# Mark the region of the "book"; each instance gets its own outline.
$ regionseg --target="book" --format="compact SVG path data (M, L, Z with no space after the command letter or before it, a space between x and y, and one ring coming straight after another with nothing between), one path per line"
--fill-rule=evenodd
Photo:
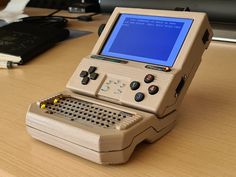
M24 22L16 22L9 24L0 28L0 61L10 61L15 63L22 64L32 59L36 56L42 53L57 43L65 39L69 36L69 31L66 29L40 25L33 24Z

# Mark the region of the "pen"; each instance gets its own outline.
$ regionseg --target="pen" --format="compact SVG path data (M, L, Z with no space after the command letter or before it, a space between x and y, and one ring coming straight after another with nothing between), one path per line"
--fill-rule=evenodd
M0 59L0 68L1 68L9 69L17 66L19 65L11 61L1 61Z

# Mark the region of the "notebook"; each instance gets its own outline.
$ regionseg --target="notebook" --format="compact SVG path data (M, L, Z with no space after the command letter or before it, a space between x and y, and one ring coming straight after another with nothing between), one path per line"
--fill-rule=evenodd
M17 22L6 25L0 28L0 61L11 61L15 63L22 64L32 59L36 56L40 54L50 48L57 43L69 37L69 31L66 29L58 28L47 26L48 27L22 22Z

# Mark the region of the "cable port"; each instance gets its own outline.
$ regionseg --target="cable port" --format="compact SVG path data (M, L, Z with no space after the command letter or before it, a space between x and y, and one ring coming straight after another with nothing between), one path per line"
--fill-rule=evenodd
M205 45L209 40L209 36L210 34L208 30L206 30L202 38L202 41Z
M185 77L182 77L176 89L176 93L175 96L177 97L181 92L181 91L185 84Z

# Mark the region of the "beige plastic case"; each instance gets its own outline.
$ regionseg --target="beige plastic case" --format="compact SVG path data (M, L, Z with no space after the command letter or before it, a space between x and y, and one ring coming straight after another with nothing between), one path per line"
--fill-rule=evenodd
M212 37L212 32L206 14L202 13L169 11L139 9L121 8L116 8L110 18L102 34L99 38L91 54L83 59L70 79L67 84L68 90L32 104L27 112L26 121L27 129L31 136L37 139L80 156L97 163L104 164L116 164L126 162L130 157L136 145L144 141L151 143L163 136L174 126L176 111L183 98L200 63L202 54L209 44ZM188 18L193 19L192 25L178 55L173 67L166 67L108 57L101 56L100 52L119 16L124 13L129 14L137 14L168 17ZM88 83L82 84L84 77L80 77L82 71L88 71L94 68L89 77L91 78ZM152 85L158 86L159 90L156 94L150 95L147 89ZM136 90L130 89L130 83L137 80L141 86ZM154 75L154 80L150 83L144 83L144 77L149 74ZM139 91L145 95L143 101L135 101L135 96Z

